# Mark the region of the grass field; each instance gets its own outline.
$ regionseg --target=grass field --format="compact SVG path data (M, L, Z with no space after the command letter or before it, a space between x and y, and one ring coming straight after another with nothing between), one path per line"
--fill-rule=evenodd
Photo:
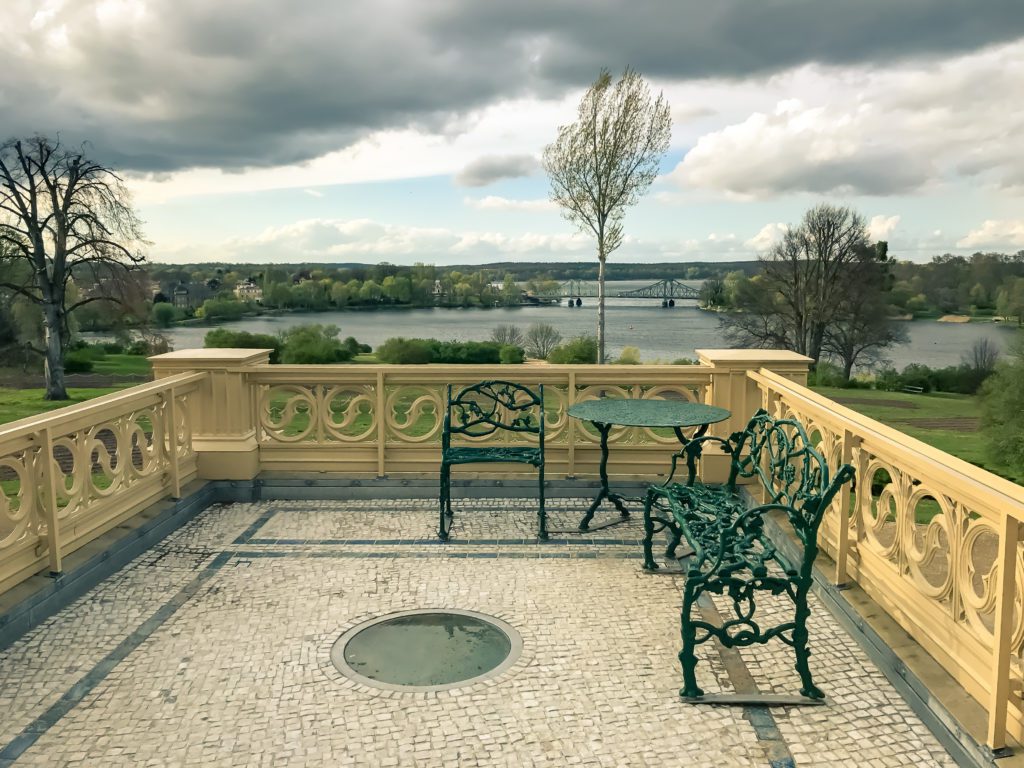
M92 373L106 375L149 375L151 371L151 366L146 356L142 355L114 354L107 354L103 359L94 361Z
M103 395L118 391L130 385L126 384L107 388L72 388L67 391L71 398L67 401L48 401L43 398L44 389L20 389L0 388L0 424L6 423L37 414L76 404Z
M978 426L980 411L978 399L973 396L944 393L912 394L868 390L815 387L815 391L845 405L849 408L897 429L930 445L1016 482L1024 481L1024 477L1004 465L994 462L986 455L984 438Z

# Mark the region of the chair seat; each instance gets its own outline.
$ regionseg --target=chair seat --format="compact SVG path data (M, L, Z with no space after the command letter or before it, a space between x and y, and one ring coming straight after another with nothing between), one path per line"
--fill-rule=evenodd
M476 447L460 446L448 448L442 452L442 464L457 464L495 462L512 462L529 464L539 468L543 463L543 457L540 448L528 447L496 446L490 447Z

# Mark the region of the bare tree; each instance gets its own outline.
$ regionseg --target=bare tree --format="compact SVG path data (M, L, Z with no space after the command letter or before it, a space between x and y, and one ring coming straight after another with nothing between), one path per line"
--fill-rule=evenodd
M524 336L522 331L518 326L511 324L501 324L492 329L491 338L492 341L502 345L524 346Z
M125 284L125 273L143 260L141 226L121 179L114 171L85 157L84 149L65 149L59 141L38 136L23 140L12 139L0 145L0 242L8 245L7 265L0 268L0 286L28 299L40 308L43 322L43 348L38 350L45 358L46 400L66 400L63 359L69 336L68 318L73 309L95 301L122 301L118 293ZM90 276L95 288L87 295L77 295L70 289L74 280ZM18 272L13 266L25 266L24 279L12 279Z
M614 85L610 73L604 69L580 101L577 122L559 127L557 139L543 150L543 164L551 183L551 199L560 206L563 216L584 232L589 232L596 238L599 263L598 316L597 339L599 364L605 362L605 273L607 257L623 243L623 222L626 209L635 204L656 178L660 162L668 148L671 132L670 109L662 94L653 100L646 83L638 73L628 68Z
M546 323L534 323L529 326L525 335L525 349L531 357L545 359L560 342L563 336L551 325Z
M969 350L962 357L962 363L978 376L979 380L983 380L995 371L1001 352L999 346L991 339L984 337L975 340Z
M864 313L868 308L884 317L888 313L881 296L888 290L888 261L884 244L870 245L863 216L848 208L821 204L809 210L798 227L791 229L761 260L761 275L751 281L735 303L737 311L722 318L730 341L762 347L781 346L812 357L815 365L826 351L848 360L888 346L897 340L890 325ZM824 347L833 332L831 351Z
M892 279L890 269L892 262L888 257L888 244L882 241L863 252L860 257L846 269L847 278L824 334L823 353L842 364L844 381L849 381L855 365L872 366L882 362L884 352L893 345L907 340L906 332L900 322L892 318L892 310L888 300Z

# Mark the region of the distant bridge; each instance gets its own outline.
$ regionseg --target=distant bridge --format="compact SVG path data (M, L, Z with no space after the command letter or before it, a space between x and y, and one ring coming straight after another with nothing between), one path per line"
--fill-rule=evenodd
M674 279L665 279L644 287L626 291L606 292L607 298L636 298L661 300L664 306L673 306L676 299L699 299L700 294L699 290ZM567 298L574 301L583 298L594 298L598 296L597 284L591 281L569 280L558 285L557 289L537 294L538 298Z

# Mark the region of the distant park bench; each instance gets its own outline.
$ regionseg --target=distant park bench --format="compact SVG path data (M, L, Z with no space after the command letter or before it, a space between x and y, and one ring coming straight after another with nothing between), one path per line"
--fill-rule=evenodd
M909 385L901 387L901 392L915 394L923 394L924 390L923 387L917 386L912 386Z

